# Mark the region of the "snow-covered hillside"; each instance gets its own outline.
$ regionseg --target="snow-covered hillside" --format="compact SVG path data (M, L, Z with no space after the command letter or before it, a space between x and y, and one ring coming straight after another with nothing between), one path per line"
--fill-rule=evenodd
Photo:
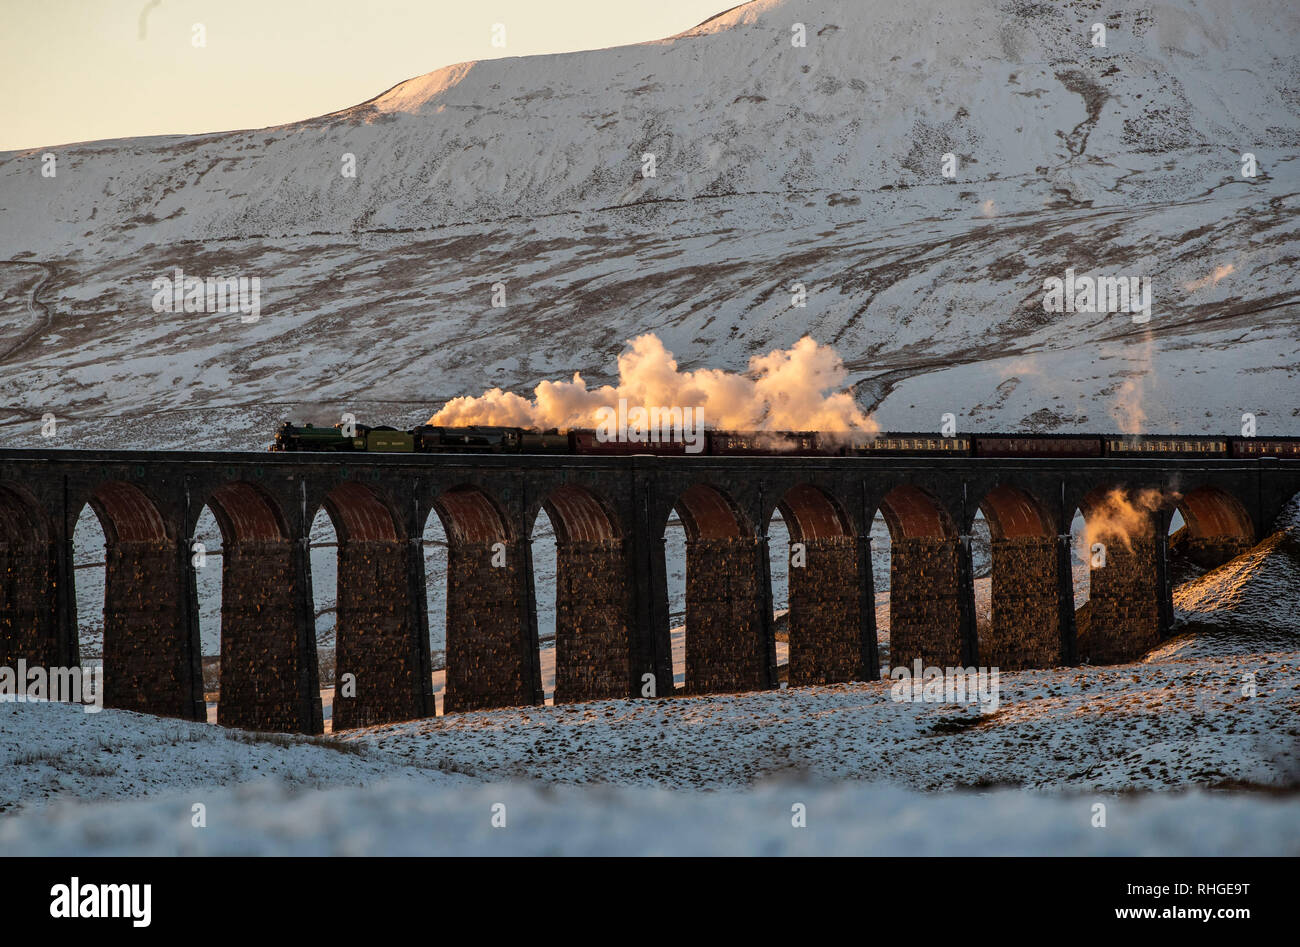
M453 65L407 81L361 105L289 126L216 135L103 142L53 148L62 159L59 175L44 188L31 152L11 153L2 170L4 210L29 224L5 235L4 255L80 250L89 243L141 247L182 241L433 226L727 194L851 194L940 183L939 157L953 151L965 168L951 190L1012 178L1036 198L1105 202L1120 179L1128 204L1188 199L1232 178L1239 148L1290 149L1300 144L1294 47L1300 12L1285 0L1224 4L1215 0L1117 4L939 0L905 4L857 0L757 0L670 40L594 51ZM1094 21L1108 26L1105 48L1089 44ZM357 156L356 178L339 173L345 152ZM645 153L656 155L656 177L640 174ZM1167 169L1171 151L1200 152ZM805 28L806 46L795 46L794 25Z
M860 400L886 427L931 429L950 410L968 427L1235 430L1245 410L1260 417L1261 433L1294 430L1300 341L1295 312L1300 135L1300 10L1286 0L1042 4L1007 0L757 0L677 37L616 49L455 65L406 82L360 105L300 123L255 131L68 145L0 155L0 260L0 327L0 434L5 445L261 447L284 415L332 420L342 408L401 424L422 420L444 400L495 384L520 389L577 371L607 381L624 339L655 330L684 365L742 369L752 355L811 334L843 354ZM1065 272L1145 275L1155 280L1152 322L1137 327L1124 315L1043 312L1042 281ZM154 313L152 281L178 267L193 275L261 277L262 318L250 324L229 313ZM46 411L67 421L54 441L37 438ZM492 284L506 283L506 308L491 308ZM57 176L40 176L44 153L57 155ZM1244 152L1256 155L1258 176L1241 176ZM959 159L954 179L940 173L946 152ZM807 307L791 305L794 283L807 287ZM1095 22L1106 26L1106 47L1090 44Z

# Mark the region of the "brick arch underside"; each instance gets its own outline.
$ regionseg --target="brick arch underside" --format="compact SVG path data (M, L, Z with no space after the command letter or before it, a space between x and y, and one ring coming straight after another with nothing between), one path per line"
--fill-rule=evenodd
M337 620L335 646L335 696L333 708L333 729L340 730L419 718L433 712L423 569L422 545L407 540L391 509L378 492L363 484L350 480L334 488L323 501L339 539L337 562Z
M694 484L680 495L675 505L686 531L685 691L694 694L756 690L773 686L775 673L775 645L771 629L771 602L767 547L733 503L720 489L706 484Z
M879 505L891 535L890 576L890 629L889 662L892 666L911 666L919 658L924 666L952 667L964 663L963 629L972 619L963 600L963 574L969 576L968 552L959 541L952 520L936 500L918 488L902 484L889 492Z
M1234 558L1252 547L1255 542L1255 531L1249 514L1242 503L1226 491L1212 487L1198 487L1179 497L1175 504L1185 520L1185 533L1172 539L1170 552L1184 555L1201 568L1212 569Z
M992 614L988 624L977 623L979 664L1006 670L1060 666L1068 654L1072 600L1068 539L1060 540L1043 505L1027 492L1008 485L998 485L987 494L980 505L990 529L992 570L991 583Z
M880 502L880 511L886 520L893 543L909 539L950 539L956 537L956 531L949 516L935 499L921 489L908 485L900 485L889 492Z
M222 533L223 564L219 722L226 726L277 732L321 732L319 685L313 610L311 606L309 552L304 545L291 540L285 517L275 500L254 484L236 481L218 486L207 500Z
M1110 664L1131 661L1155 646L1162 636L1160 579L1166 539L1157 526L1156 506L1161 502L1152 490L1121 484L1106 484L1093 489L1079 502L1078 509L1085 519L1088 553L1091 564L1093 542L1100 542L1104 548L1104 565L1089 565L1089 599L1074 613L1077 663Z
M481 489L466 485L446 490L433 500L435 512L441 520L448 542L445 713L537 704L543 700L530 581L531 545L512 530L492 499Z
M596 495L581 486L565 485L550 492L543 505L556 533L556 674L554 700L558 703L631 697L631 623L628 608L629 570L627 548L614 517Z
M792 553L789 575L789 685L796 686L838 683L866 678L870 664L869 637L874 634L874 611L870 611L871 624L864 630L864 590L869 584L869 577L862 572L863 555L848 518L830 496L818 487L804 484L789 489L777 504L793 544L802 543L802 555L798 558Z
M192 608L195 596L187 544L179 540L180 529L170 528L156 504L137 485L114 481L99 486L88 501L103 528L106 559L103 637L104 706L160 715L205 720L198 627Z
M51 667L76 656L61 653L65 650L59 646L56 616L57 601L54 580L57 564L57 550L52 541L39 504L20 487L0 485L0 666L15 668L20 659L32 666Z

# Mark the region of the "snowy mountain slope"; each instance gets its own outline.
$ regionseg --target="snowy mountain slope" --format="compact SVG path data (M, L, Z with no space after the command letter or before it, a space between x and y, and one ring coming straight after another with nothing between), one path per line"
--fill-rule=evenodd
M33 152L11 153L0 167L0 209L26 226L7 230L0 254L41 253L98 243L137 247L167 241L435 226L725 193L875 191L883 187L939 183L939 157L949 150L964 158L959 182L1021 178L1033 204L1055 195L1097 201L1119 180L1136 201L1186 197L1231 178L1239 149L1300 146L1295 47L1300 11L1284 0L1228 4L1212 0L1121 4L937 0L908 4L855 0L764 0L742 6L672 40L586 52L459 64L408 81L357 107L278 128L214 135L101 142L53 149L63 160L56 180L41 180ZM1148 180L1139 180L1182 149L1200 155ZM1109 27L1105 49L1089 46L1089 26L1100 19ZM339 174L344 153L357 155L356 179ZM655 178L640 175L645 152L658 157ZM807 46L791 45L794 23L806 26Z
M1117 5L931 0L905 5L855 0L766 0L741 6L677 37L629 47L452 66L402 84L361 105L299 123L259 131L90 143L0 155L0 262L0 303L0 443L6 445L262 447L285 414L325 421L344 409L402 424L423 420L441 401L495 384L520 390L576 371L607 382L624 339L654 330L686 367L743 368L751 355L813 335L846 358L859 398L887 427L930 428L949 410L968 428L1235 430L1244 410L1261 417L1261 433L1293 432L1300 348L1297 213L1300 208L1300 9L1282 0L1227 5L1209 0ZM1123 315L1043 312L1042 280L1066 271L1145 274L1155 280L1153 321L1137 327ZM151 281L181 266L192 275L261 277L263 316L251 325L228 313L154 313ZM53 442L36 436L45 411L68 422ZM1240 177L1240 154L1256 154L1260 175ZM41 154L58 155L58 177L40 177ZM939 174L944 152L961 159L954 181ZM1089 45L1089 26L1107 25L1106 48ZM491 308L491 285L506 283L507 307ZM807 286L807 307L792 306L793 283ZM340 175L344 154L356 156L356 178ZM792 46L792 25L802 23L808 45ZM655 155L655 177L642 177L645 154Z
M702 222L701 232L669 236L626 223L626 211L583 217L592 233L575 233L579 216L490 229L456 228L441 239L246 241L168 248L160 265L139 257L59 262L59 289L41 292L55 313L52 328L2 365L0 391L14 445L39 443L39 416L48 410L69 421L61 446L264 447L283 417L334 419L345 409L406 424L422 422L440 401L496 384L528 392L542 378L609 379L625 338L656 330L683 364L742 368L754 352L790 345L808 331L843 354L866 406L883 401L881 424L898 429L931 428L942 411L955 411L966 426L1116 429L1133 410L1120 396L1125 378L1144 375L1145 411L1159 429L1231 431L1246 410L1262 418L1262 433L1293 432L1300 332L1293 300L1300 289L1294 234L1295 196L1260 202L1248 196L1170 208L1034 214L1017 221L970 219L903 225L886 233L872 223L755 229L744 206ZM1151 324L1137 328L1123 315L1043 314L1036 276L1092 261L1164 274ZM155 314L149 307L149 280L176 264L193 273L218 273L249 264L268 275L261 322L245 326L233 314ZM1226 258L1235 270L1216 284L1187 290ZM491 284L504 276L510 293L506 310L490 308ZM1131 248L1095 243L1097 233L1129 229ZM798 280L809 287L807 308L792 308L787 289ZM105 417L130 418L130 423L102 426ZM8 298L27 312L26 299L14 291ZM905 398L887 399L893 388L909 389Z

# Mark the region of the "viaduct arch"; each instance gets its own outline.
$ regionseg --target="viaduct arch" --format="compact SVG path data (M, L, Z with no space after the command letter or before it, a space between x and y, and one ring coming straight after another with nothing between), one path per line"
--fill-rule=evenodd
M211 508L224 544L220 723L257 729L313 733L323 730L312 604L309 531L315 513L325 508L339 537L338 677L351 676L355 690L335 695L335 725L341 730L433 714L422 536L428 518L437 515L448 538L447 712L542 703L530 543L532 522L544 508L557 534L557 702L670 695L672 674L663 538L670 511L676 508L687 532L687 690L698 695L777 686L766 524L779 508L805 564L791 569L790 683L797 686L879 677L869 525L879 509L891 533L891 661L1014 668L1132 660L1167 634L1171 621L1168 528L1176 509L1187 525L1173 545L1209 568L1261 539L1281 508L1300 492L1300 464L1284 460L896 458L291 455L0 450L0 662L71 666L79 663L71 536L80 511L90 504L106 536L105 695L107 705L191 719L205 718L191 544L201 510ZM1106 552L1104 565L1091 568L1092 599L1075 614L1070 579L1070 519L1077 507ZM992 622L976 630L969 532L981 510L992 538Z
M796 686L839 683L870 678L875 637L873 596L865 595L870 571L869 555L845 507L826 489L810 483L801 483L787 489L777 503L796 552L789 570L789 685ZM871 623L863 625L868 613Z

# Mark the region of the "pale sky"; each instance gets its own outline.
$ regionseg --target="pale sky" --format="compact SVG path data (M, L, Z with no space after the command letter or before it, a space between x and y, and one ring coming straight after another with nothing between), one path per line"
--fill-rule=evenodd
M357 104L406 79L461 61L590 49L657 39L691 28L741 0L286 0L0 0L0 151L110 138L254 128L304 119ZM504 24L506 48L492 46L493 27ZM195 24L202 24L206 46L195 46Z

